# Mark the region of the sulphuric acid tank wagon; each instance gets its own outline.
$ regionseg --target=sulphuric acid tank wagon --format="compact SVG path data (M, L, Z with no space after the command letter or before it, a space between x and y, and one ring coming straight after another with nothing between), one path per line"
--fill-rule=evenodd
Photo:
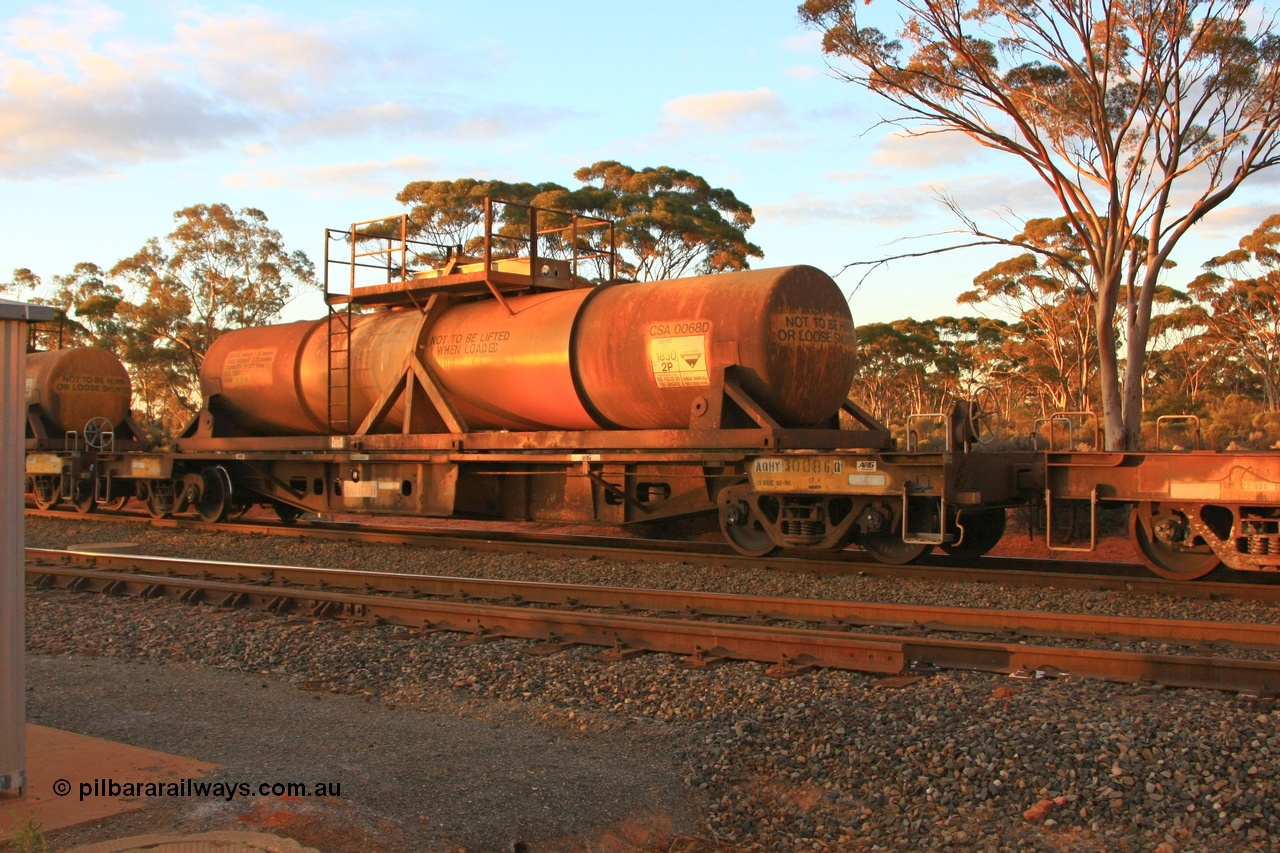
M939 436L934 450L900 449L887 426L848 397L855 370L855 337L848 305L833 279L813 267L799 266L641 283L589 284L579 270L610 279L616 269L612 224L568 213L486 200L483 236L463 247L412 241L407 215L326 231L325 300L330 312L321 320L232 331L207 350L199 378L205 406L168 448L87 454L28 453L27 475L38 506L69 497L78 508L134 496L156 517L193 510L206 522L225 521L256 504L271 507L286 524L311 511L323 519L343 515L631 525L634 531L698 533L715 523L738 552L759 556L780 548L831 549L857 543L884 562L908 562L936 546L976 556L1000 541L1006 507L1025 505L1041 494L1034 453L971 457L991 413L972 401L959 401L948 411L923 416Z
M853 377L855 337L851 315L836 282L815 267L796 266L665 281L606 285L459 303L435 313L397 307L352 317L350 337L350 424L359 424L414 360L426 366L468 429L565 430L686 428L717 382L717 372L733 366L744 390L782 427L811 427L828 423L844 403ZM201 369L201 392L240 430L253 435L321 435L329 432L330 364L329 322L325 319L227 332L211 345ZM405 412L400 401L379 422L378 432L400 432Z

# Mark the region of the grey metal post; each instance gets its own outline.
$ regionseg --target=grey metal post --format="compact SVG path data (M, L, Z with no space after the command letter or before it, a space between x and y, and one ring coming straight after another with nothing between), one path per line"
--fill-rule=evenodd
M26 786L25 737L24 586L24 546L22 472L24 468L24 440L26 416L25 358L28 321L53 320L54 314L50 308L0 300L0 458L0 632L0 792L17 791L20 795Z

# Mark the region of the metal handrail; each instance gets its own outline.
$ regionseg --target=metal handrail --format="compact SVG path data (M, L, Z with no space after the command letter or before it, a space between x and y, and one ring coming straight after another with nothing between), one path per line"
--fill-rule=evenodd
M1194 424L1193 434L1194 438L1194 445L1192 450L1199 450L1201 446L1201 424L1199 416L1191 414L1181 414L1177 415L1161 415L1156 418L1156 448L1160 450L1164 449L1161 437L1161 425L1166 422L1190 422Z
M570 233L570 261L572 275L577 277L579 264L592 259L608 257L609 261L609 280L617 278L616 227L612 220L527 204L522 202L507 201L485 197L485 217L484 265L486 270L491 269L494 241L505 241L528 246L531 276L537 276L538 238L554 234ZM493 233L495 205L525 209L528 213L529 221L528 235ZM582 232L605 228L608 234L608 247L603 246L583 254L579 254L579 238ZM540 213L570 217L569 225L542 229L538 228L538 217Z
M932 413L915 413L908 415L906 420L907 442L907 452L915 452L917 441L914 430L910 429L913 421L927 420L942 421L946 437L945 449L948 453L952 451L953 435L951 413L943 412L936 412Z
M1067 451L1071 450L1071 441L1079 420L1082 426L1092 420L1093 424L1093 434L1092 443L1095 450L1102 446L1100 421L1096 412L1081 410L1079 411L1063 411L1055 412L1051 416L1036 419L1033 424L1033 441L1038 435L1040 426L1047 423L1050 427L1049 431L1047 452L1054 452L1056 448L1056 424L1066 424Z

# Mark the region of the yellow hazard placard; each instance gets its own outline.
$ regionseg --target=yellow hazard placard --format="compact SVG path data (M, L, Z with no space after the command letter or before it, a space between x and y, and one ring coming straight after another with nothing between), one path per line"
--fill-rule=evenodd
M709 369L706 352L706 335L690 335L688 336L655 337L649 338L649 353L655 381L660 388L710 385Z

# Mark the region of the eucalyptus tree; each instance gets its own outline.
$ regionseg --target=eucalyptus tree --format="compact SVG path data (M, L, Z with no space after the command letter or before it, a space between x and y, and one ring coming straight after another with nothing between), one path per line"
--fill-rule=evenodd
M958 296L957 303L974 306L992 305L1018 319L1004 346L1012 357L1024 366L1027 376L1043 403L1044 413L1066 410L1091 411L1090 393L1097 367L1097 338L1091 319L1097 299L1090 278L1084 272L1086 265L1082 246L1065 218L1029 220L1012 242L1031 245L1037 248L998 263L974 278L974 287Z
M174 212L175 228L164 238L150 238L138 252L117 262L108 274L123 285L126 298L116 309L130 331L123 357L135 367L135 378L141 377L149 387L166 389L179 409L194 411L199 405L197 382L200 365L211 342L224 331L273 322L298 289L315 287L314 266L303 252L286 250L281 234L269 226L266 214L250 207L236 211L224 204L199 204Z
M822 31L824 49L838 75L873 92L902 110L890 120L918 130L959 132L1016 161L1051 191L1082 247L1097 295L1093 314L1107 446L1112 449L1135 448L1140 436L1144 366L1158 279L1174 248L1196 222L1229 199L1246 180L1280 161L1280 43L1271 12L1253 9L1246 0L893 0L899 32L895 38L863 20L870 13L860 0L808 0L798 9L801 19ZM970 219L965 220L981 242L1013 243L1033 252L1038 248L985 233ZM1119 314L1124 352L1111 331Z
M1188 291L1200 304L1198 320L1205 328L1211 344L1221 358L1239 363L1260 382L1268 412L1280 411L1280 215L1272 215L1239 241L1237 249L1204 263L1205 272L1188 286Z
M577 170L574 177L583 185L574 190L555 183L517 183L473 178L409 182L396 197L409 208L408 217L411 235L435 243L461 246L467 254L476 255L483 237L485 197L613 220L615 224L620 277L637 280L655 280L749 268L749 259L764 257L760 248L746 239L745 232L755 223L751 208L728 189L712 187L702 176L665 166L638 170L614 161L601 161ZM498 233L519 237L526 221L521 210L503 208L495 225ZM550 216L542 223L548 227L565 226L569 220ZM559 249L569 250L562 240Z

